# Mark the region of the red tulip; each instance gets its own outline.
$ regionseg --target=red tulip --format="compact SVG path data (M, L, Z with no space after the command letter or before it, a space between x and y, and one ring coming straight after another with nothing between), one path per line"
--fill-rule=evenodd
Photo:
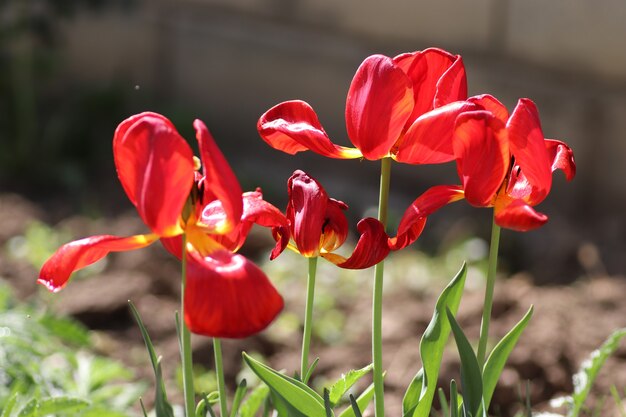
M290 154L310 150L328 157L341 159L364 158L371 160L391 157L400 162L415 164L439 163L454 160L451 138L456 117L462 112L474 109L475 105L464 101L467 95L465 72L461 57L432 47L423 51L403 54L393 58L381 55L370 56L361 64L352 81L347 97L345 115L348 135L355 148L344 147L334 144L327 135L310 105L302 101L289 101L278 104L260 117L257 126L260 136L271 146Z
M288 247L306 257L321 256L343 268L352 269L360 269L372 266L383 260L388 255L387 237L383 226L377 219L367 218L360 221L357 226L360 236L354 251L348 259L332 252L338 249L345 241L348 234L348 222L344 213L347 208L345 203L328 197L327 193L317 180L303 172L298 170L290 178L288 182L289 200L285 216L290 220L291 234L294 242Z
M547 221L547 215L535 211L533 207L541 203L550 192L553 172L558 169L563 171L568 181L574 177L576 169L572 150L563 142L544 138L535 104L530 99L521 99L510 116L504 106L492 96L484 95L471 98L467 101L479 106L480 110L466 112L458 116L455 126L453 144L461 185L433 187L417 199L409 208L403 217L398 235L392 242L398 245L411 241L406 232L413 225L418 223L444 205L464 198L471 204L478 207L494 207L496 225L518 231L528 231L539 227Z
M277 256L286 246L289 238L288 221L276 208L263 200L260 191L242 194L238 181L205 125L199 119L194 122L202 165L202 174L196 171L192 150L168 119L156 113L142 113L123 121L116 130L113 141L114 158L118 176L126 193L151 233L127 237L107 236L93 236L63 245L42 267L38 282L54 292L61 290L69 280L72 273L101 259L110 252L131 250L145 247L159 238L168 250L181 259L184 253L188 261L185 301L185 320L192 332L215 337L244 337L264 329L283 308L283 300L261 270L244 257L233 253L240 248L254 222L272 228L275 236L280 237L271 257ZM187 244L184 252L182 246L182 234L186 235Z

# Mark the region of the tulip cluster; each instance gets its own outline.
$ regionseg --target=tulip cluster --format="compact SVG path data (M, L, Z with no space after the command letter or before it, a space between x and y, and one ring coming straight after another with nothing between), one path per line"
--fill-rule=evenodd
M494 226L527 232L546 223L547 216L534 210L550 193L553 171L561 169L570 181L576 173L572 150L563 142L544 138L536 105L528 99L520 99L511 115L503 104L490 95L468 97L465 70L461 57L436 48L391 57L371 55L359 67L348 90L345 112L347 135L354 147L339 146L329 138L312 107L302 100L282 102L264 113L256 123L261 138L274 148L290 154L308 150L329 158L379 160L383 163L378 219L364 218L355 225L360 237L348 258L335 253L346 241L350 230L346 204L329 196L322 185L308 173L296 170L287 182L288 204L284 212L264 200L260 189L244 193L231 169L205 125L199 119L194 122L200 157L194 157L190 146L166 117L155 113L141 113L121 122L113 137L113 151L118 178L149 232L129 237L102 235L89 237L63 245L42 267L38 282L55 292L65 287L72 273L101 259L111 252L139 249L160 240L164 247L182 262L184 328L197 334L218 338L243 338L265 329L284 307L282 298L261 269L238 252L254 224L269 228L276 242L270 257L274 260L286 247L311 260L301 375L303 382L311 370L307 360L316 258L321 257L342 268L361 269L376 266L373 326L373 363L377 417L382 417L382 353L380 349L380 322L383 272L382 262L390 252L403 249L418 239L429 215L450 203L464 199L473 206L494 208ZM390 161L414 165L456 162L460 184L431 186L407 208L393 237L385 232ZM227 412L224 391L220 392L222 416ZM495 275L495 258L489 262Z

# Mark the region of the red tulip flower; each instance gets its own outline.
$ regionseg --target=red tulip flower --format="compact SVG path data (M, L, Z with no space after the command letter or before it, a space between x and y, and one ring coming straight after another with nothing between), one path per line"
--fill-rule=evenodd
M495 223L502 227L518 231L526 231L536 229L547 222L548 217L532 208L544 200L550 192L553 172L558 169L563 171L568 181L574 178L576 168L572 150L564 142L544 138L537 109L530 99L521 99L510 116L504 105L490 95L484 95L467 99L482 109L461 114L456 121L453 143L458 173L462 184L457 186L436 186L428 190L413 203L406 212L401 222L397 240L408 239L406 233L415 224L419 224L427 216L444 205L464 198L472 205L478 207L493 207L495 211Z
M172 123L162 115L151 113L141 113L123 121L116 130L113 141L114 158L118 176L127 195L151 233L126 237L103 235L89 237L63 245L42 267L38 282L55 292L63 288L73 272L96 262L111 252L132 250L144 247L160 239L166 248L180 258L185 255L188 262L184 300L185 321L192 332L215 337L245 337L264 329L283 308L283 300L262 271L245 257L234 253L243 243L253 222L273 228L274 235L281 238L272 253L273 258L285 248L289 238L288 222L277 208L262 200L260 192L242 194L238 181L204 124L198 120L194 122L202 166L202 175L198 172L190 146L178 133ZM186 248L182 249L183 233L186 237Z
M257 126L260 136L271 146L290 154L310 150L328 157L341 159L364 158L371 160L391 157L400 162L415 164L441 163L454 160L451 138L455 119L459 113L475 108L472 104L464 101L467 96L467 87L464 66L460 56L451 54L439 49L432 48L421 51L403 54L392 58L381 55L370 56L359 67L351 83L347 97L345 115L348 136L356 148L343 147L332 142L324 130L311 106L303 101L289 101L278 104L260 117Z
M303 172L298 170L292 175L288 181L289 200L285 216L289 219L293 241L288 247L306 257L313 257L320 256L343 268L350 269L360 269L372 266L383 260L389 252L387 242L388 238L383 226L378 220L371 218L362 219L357 226L360 236L354 251L348 259L333 252L346 241L348 233L348 222L344 213L347 208L345 203L328 197L327 193L317 180Z

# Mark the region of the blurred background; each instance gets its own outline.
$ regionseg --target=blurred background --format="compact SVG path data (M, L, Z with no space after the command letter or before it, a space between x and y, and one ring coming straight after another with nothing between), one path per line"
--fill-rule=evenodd
M530 268L537 282L570 281L592 270L620 274L626 270L626 184L626 48L622 47L626 34L626 3L620 0L488 0L423 2L406 0L380 2L357 0L201 0L155 1L125 0L8 0L0 4L0 190L16 192L46 204L50 221L77 210L97 216L115 214L130 207L117 183L112 162L111 136L119 121L144 109L160 112L171 118L186 138L193 139L191 124L195 117L206 121L246 189L262 186L269 200L283 207L286 179L297 167L320 179L333 195L348 202L356 220L377 204L378 163L328 160L310 153L291 157L269 148L257 135L255 125L260 114L280 101L297 98L309 102L317 111L324 126L336 143L348 144L343 117L346 92L357 66L371 53L396 54L436 46L464 56L471 94L492 93L512 109L519 97L530 97L539 105L545 136L563 139L574 148L579 174L568 186L559 173L550 197L538 208L551 217L548 226L528 234L504 233L503 252L513 271ZM464 202L433 217L418 247L434 252L444 239L460 234L488 236L490 210L469 210ZM432 184L457 182L453 164L439 167L414 167L395 164L392 173L392 218L397 219L412 200Z

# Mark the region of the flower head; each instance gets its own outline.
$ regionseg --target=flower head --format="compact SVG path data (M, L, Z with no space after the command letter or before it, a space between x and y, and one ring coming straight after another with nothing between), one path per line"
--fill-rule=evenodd
M264 329L282 309L284 302L262 271L246 258L234 253L243 243L253 222L272 228L275 236L280 238L271 256L277 256L286 246L289 236L288 222L276 208L263 200L260 191L242 194L238 181L204 124L197 119L194 123L202 167L202 174L198 173L191 148L167 118L155 113L140 113L122 122L116 130L113 141L114 158L118 176L127 195L152 233L127 237L104 235L90 237L66 244L57 250L42 267L38 281L54 292L61 290L68 282L72 273L101 259L110 252L131 250L144 247L160 239L166 248L180 259L184 256L188 262L185 298L185 320L191 331L209 336L224 337L244 337ZM182 234L186 236L186 248L182 247Z
M303 101L289 101L278 104L260 117L257 126L261 137L271 146L290 154L310 150L328 157L341 159L364 158L371 160L391 157L400 162L415 164L423 164L447 162L454 159L451 137L456 116L462 112L473 109L474 105L464 101L467 95L465 72L461 57L435 48L403 54L392 58L382 55L372 55L363 62L354 76L347 95L345 115L348 136L355 148L339 146L332 142L324 130L311 106Z

